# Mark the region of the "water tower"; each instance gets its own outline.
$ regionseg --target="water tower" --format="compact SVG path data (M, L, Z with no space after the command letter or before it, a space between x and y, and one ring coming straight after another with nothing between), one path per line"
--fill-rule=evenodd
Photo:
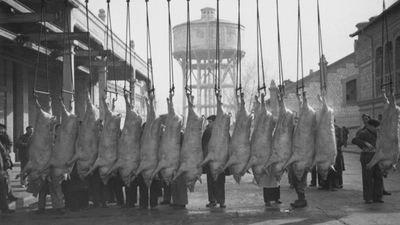
M195 105L199 114L208 116L216 113L216 100L214 92L214 76L216 67L215 63L216 55L216 12L214 8L201 8L201 19L191 21L192 70L193 94L195 98ZM220 20L220 48L221 86L222 100L226 110L234 112L235 107L235 88L237 53L237 23L233 23L226 20ZM183 23L173 27L174 47L174 57L180 64L185 75L186 61L186 35L187 23ZM183 99L183 115L186 115L187 105L186 97L184 94ZM185 86L186 80L183 78L183 89ZM244 52L242 52L242 57L244 56ZM244 30L243 25L241 30Z

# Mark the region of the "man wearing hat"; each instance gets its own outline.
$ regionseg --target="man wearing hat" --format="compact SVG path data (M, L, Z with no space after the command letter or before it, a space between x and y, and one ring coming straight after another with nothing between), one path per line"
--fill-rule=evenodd
M225 174L221 173L215 181L213 178L211 172L208 165L203 166L203 173L207 174L207 182L208 196L209 202L206 206L206 207L213 208L217 206L217 202L219 204L221 208L225 208ZM216 116L212 115L207 118L208 124L203 134L202 139L202 145L203 153L204 157L206 157L208 153L208 143L211 137L212 133L212 129Z
M373 119L369 119L365 124L364 128L357 132L356 137L352 141L352 143L360 147L362 151L360 155L360 160L362 167L363 194L365 204L376 203L383 203L382 197L383 195L383 180L382 175L380 169L378 165L376 165L370 169L367 169L367 165L373 157L375 153L376 149L377 132L380 124L378 120Z

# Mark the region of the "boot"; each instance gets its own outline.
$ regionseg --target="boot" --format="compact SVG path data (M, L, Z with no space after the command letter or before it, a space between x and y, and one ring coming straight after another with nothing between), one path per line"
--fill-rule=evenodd
M305 194L303 193L298 193L298 200L297 200L293 203L291 203L291 206L294 208L302 208L307 206L307 201L305 199Z
M294 208L302 208L307 206L307 201L303 199L304 200L297 200L293 203L291 203L291 206Z

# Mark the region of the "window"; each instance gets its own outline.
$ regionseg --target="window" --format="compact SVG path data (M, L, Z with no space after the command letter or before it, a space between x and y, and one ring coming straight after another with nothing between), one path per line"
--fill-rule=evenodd
M385 50L383 53L383 49L384 48L380 47L376 50L375 63L376 67L375 68L375 82L376 86L375 87L376 95L377 97L382 95L382 84L387 86L385 86L385 87L388 91L390 87L388 85L390 81L391 78L393 83L393 67L394 69L393 62L393 49L392 42L387 42L385 45Z
M384 84L389 84L390 81L394 82L393 81L393 47L391 42L387 42L385 46L385 61L384 80ZM390 89L390 86L386 86L387 91L391 90Z
M348 81L346 84L346 104L352 104L356 103L357 99L357 82L355 78L354 80Z
M381 94L381 86L382 68L383 55L383 51L382 47L380 47L376 50L375 59L375 85L375 90L376 96L382 95Z
M396 40L395 45L395 75L396 89L397 93L400 93L400 38L399 36Z

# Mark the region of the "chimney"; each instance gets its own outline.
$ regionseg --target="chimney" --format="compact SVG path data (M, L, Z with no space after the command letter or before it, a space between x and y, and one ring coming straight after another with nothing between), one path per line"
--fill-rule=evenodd
M309 75L313 73L314 72L313 69L310 69L309 71Z
M104 23L106 19L106 14L104 9L100 9L99 12L98 16Z

